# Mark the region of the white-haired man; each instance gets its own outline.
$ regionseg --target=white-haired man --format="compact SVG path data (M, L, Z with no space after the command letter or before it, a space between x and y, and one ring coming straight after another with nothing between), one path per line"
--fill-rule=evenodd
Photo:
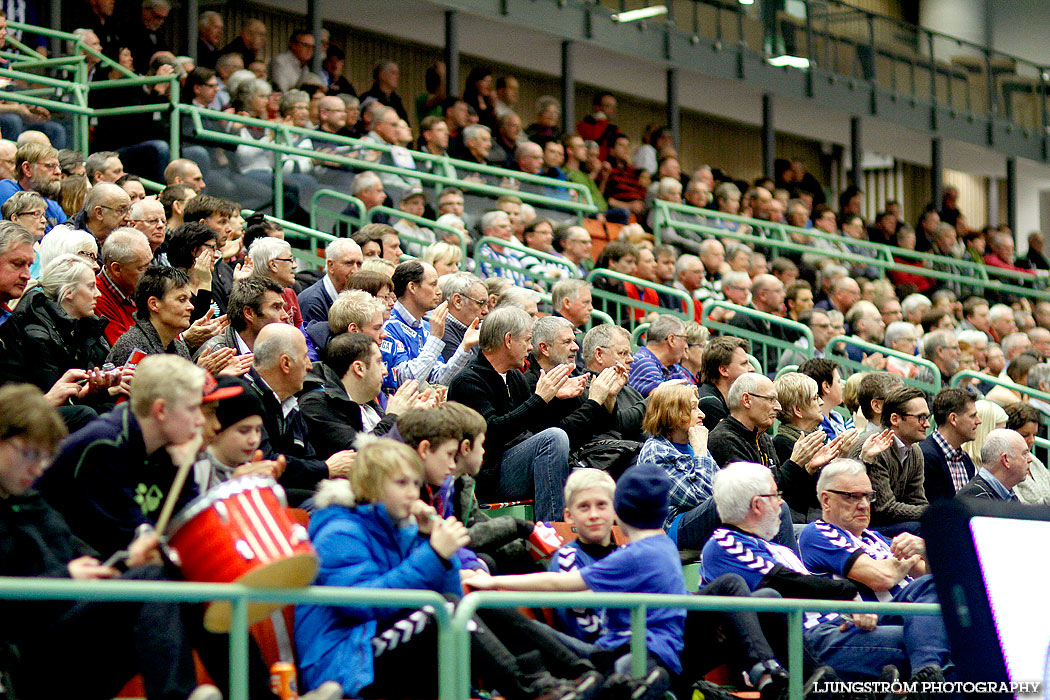
M495 243L485 243L478 248L478 261L483 277L501 276L510 279L516 286L531 287L529 278L524 274L520 256L517 252ZM495 210L482 215L480 226L483 236L494 238L510 242L513 241L512 226L509 216L503 211Z
M322 278L302 291L297 298L302 313L304 327L314 322L327 322L329 309L334 301L345 288L348 278L360 269L363 262L361 247L353 240L340 238L329 243L325 250L326 263L325 267L326 273Z
M285 240L271 237L257 238L251 245L248 254L253 266L253 274L268 278L280 284L284 290L283 297L285 301L290 323L297 328L303 328L303 319L298 300L293 288L297 266L290 244Z
M986 438L980 454L981 467L971 481L958 491L957 497L999 501L1016 501L1015 486L1028 477L1032 456L1025 438L1017 431L1001 428L990 432Z
M784 596L834 600L850 600L857 596L858 586L849 580L814 575L791 549L769 541L778 529L781 499L771 473L761 465L748 462L737 462L722 469L714 477L713 495L719 515L727 527L718 529L703 548L701 572L705 583L725 574L741 575L750 589L771 588ZM803 624L803 637L811 651L821 663L828 665L844 676L879 677L887 665L905 669L911 659L922 666L911 668L912 681L927 682L943 680L942 666L911 649L903 625L888 624L885 617L880 625L876 614L855 614L845 617L837 613L806 613Z
M460 345L466 332L475 319L484 319L489 310L489 300L484 283L474 275L466 272L460 272L440 278L442 297L448 304L448 314L442 339L446 343L440 358L447 363Z

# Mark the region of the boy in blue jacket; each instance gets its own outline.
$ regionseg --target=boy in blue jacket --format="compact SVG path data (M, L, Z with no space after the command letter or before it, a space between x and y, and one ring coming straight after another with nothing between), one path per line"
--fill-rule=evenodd
M469 543L468 531L454 517L442 518L419 497L425 474L419 456L407 445L376 437L361 444L349 482L338 480L324 482L316 498L319 511L311 519L310 534L322 562L317 584L386 589L431 589L453 599L461 592L458 551ZM306 605L297 607L295 634L304 687L313 688L328 680L338 680L350 696L364 698L433 697L437 696L436 626L427 607L414 611L362 606L335 607ZM509 700L588 700L600 686L600 677L589 664L565 649L546 646L536 649L532 637L522 634L500 640L482 621L475 619L476 631L471 636L476 675ZM543 668L543 664L577 680L573 682L557 678Z

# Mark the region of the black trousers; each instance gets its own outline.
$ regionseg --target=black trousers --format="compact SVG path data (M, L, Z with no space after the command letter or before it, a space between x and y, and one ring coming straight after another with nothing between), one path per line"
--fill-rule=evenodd
M498 689L508 700L523 700L533 695L529 691L531 677L546 670L556 677L575 678L594 668L590 662L579 657L563 645L550 628L526 617L515 609L483 609L473 620L471 639L472 676L490 689ZM437 694L437 626L432 617L420 618L421 611L407 612L380 625L374 638L374 681L359 692L361 698L434 698Z
M203 605L168 602L117 602L86 601L75 603L53 623L31 634L18 643L19 659L14 681L17 697L27 700L51 700L62 697L105 700L114 697L131 678L142 673L147 700L184 700L198 685L192 654L195 648L217 686L227 695L229 677L228 636L208 633L203 627ZM249 665L249 694L254 699L276 700L269 686L269 675L257 647L251 643ZM129 580L170 580L164 569L159 564L132 568L121 578Z

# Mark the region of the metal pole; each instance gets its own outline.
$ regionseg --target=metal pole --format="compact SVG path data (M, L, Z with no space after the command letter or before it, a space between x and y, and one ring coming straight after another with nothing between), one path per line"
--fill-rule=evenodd
M861 167L863 154L862 141L861 120L859 116L853 116L850 120L850 147L852 166L849 175L849 183L860 188L861 185Z
M316 74L320 75L324 58L322 51L321 33L322 29L322 18L318 0L307 0L307 23L314 38L315 44L315 48L311 62L311 70Z
M570 133L574 132L575 116L575 79L574 46L573 41L563 41L561 45L561 56L562 70L561 93L562 106L561 115L563 132Z
M200 11L199 0L187 0L186 55L190 56L196 63L198 57L197 50L199 28L198 23Z
M248 599L241 597L232 601L232 616L229 637L229 653L230 683L229 690L230 700L248 700L247 690L248 686Z
M444 55L446 67L446 90L449 95L458 94L459 78L459 50L458 17L457 10L448 10L445 14L445 50Z
M1017 182L1016 157L1008 157L1006 160L1006 167L1007 223L1016 239L1018 233L1017 228Z
M930 174L931 182L931 199L935 206L939 206L942 198L943 190L943 166L942 145L940 137L931 138L931 170Z
M772 93L764 93L762 97L762 133L761 138L763 175L772 177L774 170L775 146L774 111Z
M50 28L57 31L62 31L61 12L62 4L61 0L50 0L49 5L49 12ZM57 56L63 54L61 39L55 37L50 40L50 46L51 56Z
M672 67L667 70L666 77L666 123L671 132L673 141L676 147L680 147L680 120L679 97L679 76L678 69Z

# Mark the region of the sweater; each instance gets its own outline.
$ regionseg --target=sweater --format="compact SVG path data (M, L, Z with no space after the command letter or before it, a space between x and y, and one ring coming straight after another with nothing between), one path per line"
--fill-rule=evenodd
M894 444L865 463L873 489L879 494L876 502L872 504L871 521L873 525L887 525L901 522L918 521L928 505L924 487L924 460L922 451L918 443L911 445L903 463L897 455L898 446L896 436Z

